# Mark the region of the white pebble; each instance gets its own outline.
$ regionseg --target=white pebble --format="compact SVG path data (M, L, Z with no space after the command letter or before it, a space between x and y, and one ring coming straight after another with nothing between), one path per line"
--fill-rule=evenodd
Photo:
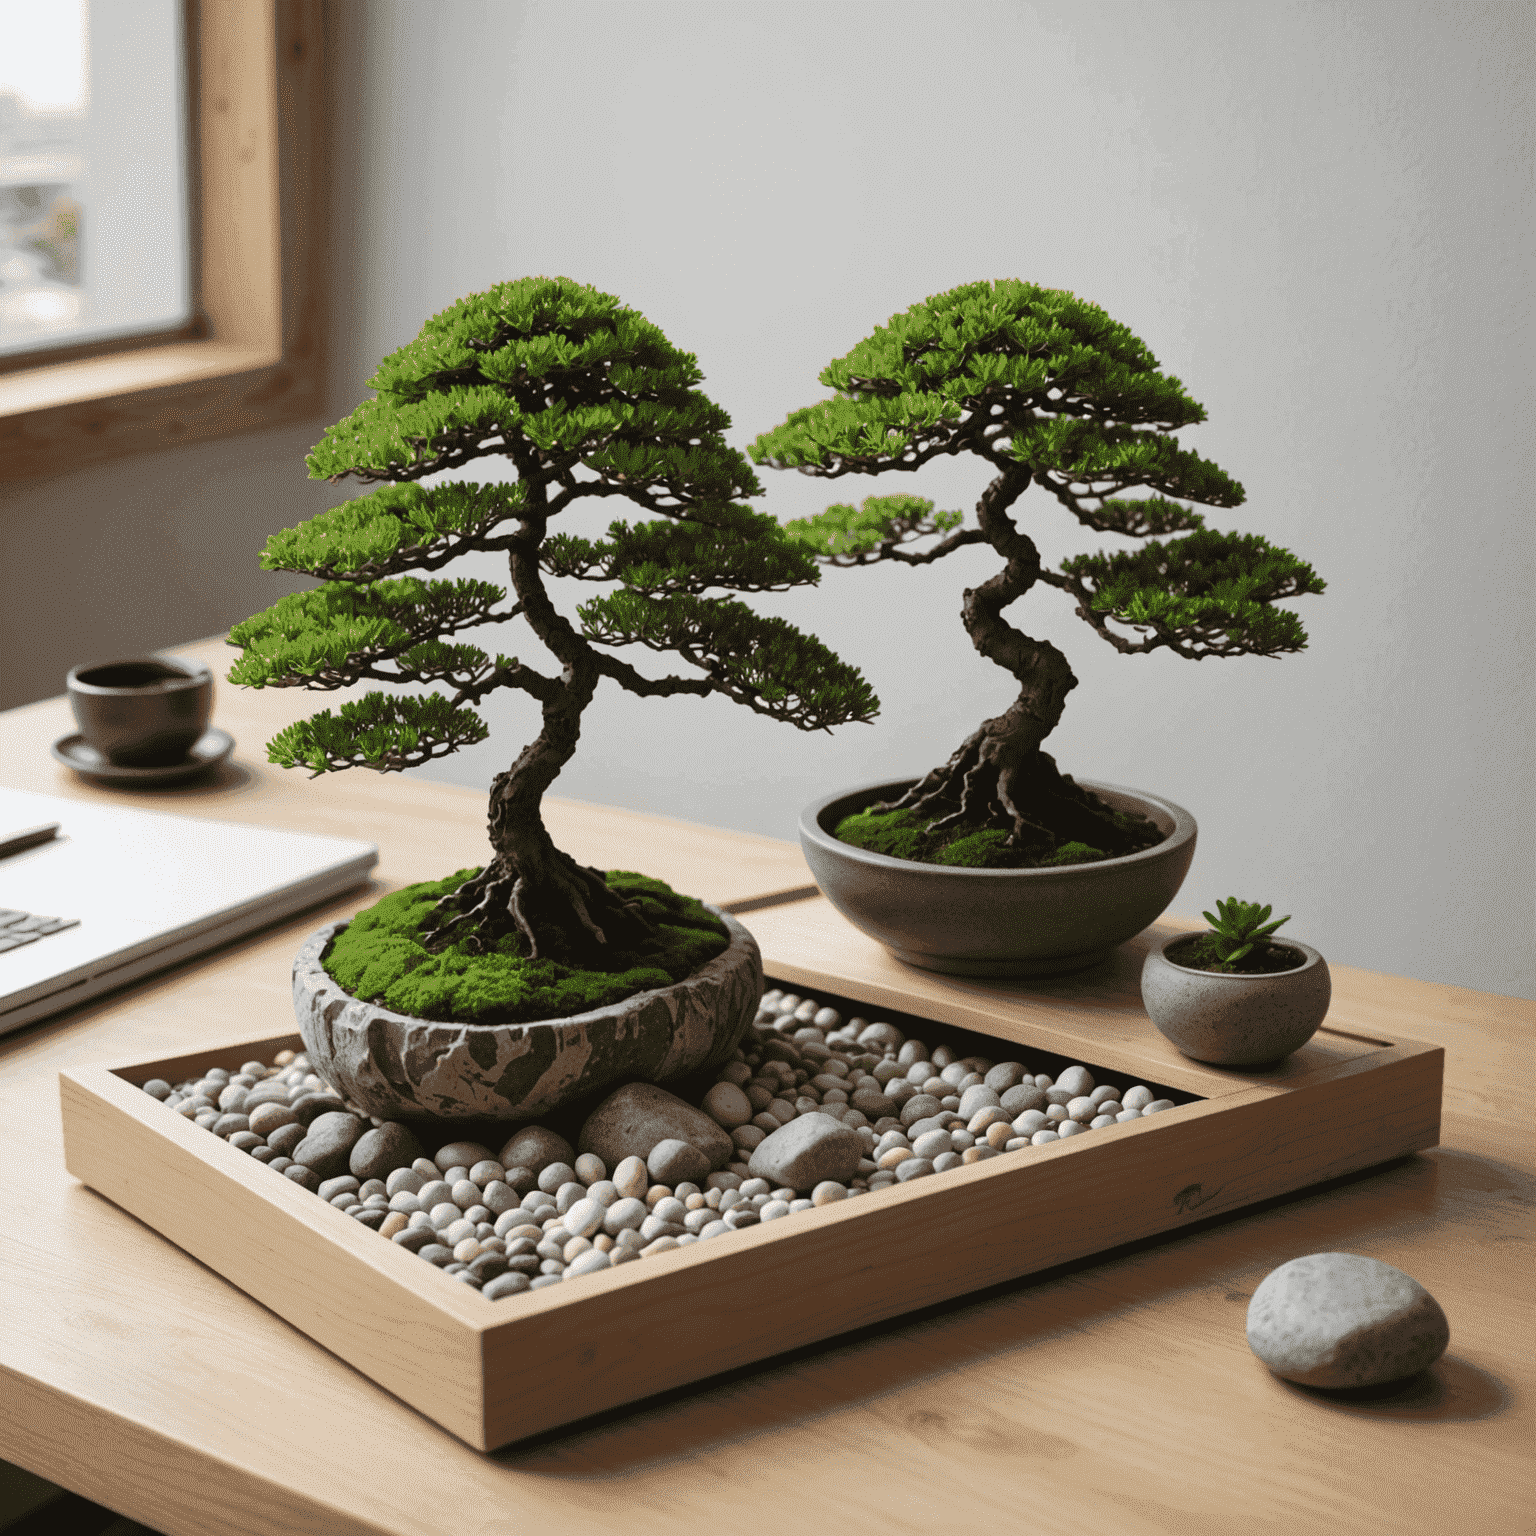
M632 1156L623 1160L613 1172L612 1180L621 1196L642 1198L649 1187L650 1180L646 1162L637 1156Z
M1141 1112L1144 1117L1175 1107L1174 1101L1167 1099L1158 1099L1148 1104Z
M842 1020L840 1013L836 1010L829 1007L823 1007L814 1014L811 1021L814 1026L825 1030L832 1030L841 1024Z
M1118 1100L1118 1090L1110 1085L1105 1084L1095 1087L1089 1097L1093 1099L1095 1103L1102 1104L1110 1100Z
M1141 1114L1139 1110L1131 1109L1126 1109L1114 1117L1118 1123L1124 1123L1141 1118Z
M1037 1109L1025 1111L1011 1124L1013 1129L1019 1136L1032 1136L1041 1130L1048 1128L1049 1120L1045 1113Z
M760 1209L759 1214L760 1221L766 1221L776 1219L790 1214L790 1204L782 1200L771 1200Z
M845 1199L848 1192L843 1184L835 1181L827 1180L816 1185L810 1195L813 1206L819 1207Z
M1057 1078L1055 1086L1070 1091L1074 1096L1090 1094L1095 1086L1095 1080L1086 1067L1079 1064L1070 1066Z
M1095 1130L1108 1127L1116 1123L1116 1116L1109 1114L1103 1114L1095 1117L1090 1123L1088 1129Z
M1121 1101L1125 1109L1139 1111L1149 1104L1153 1102L1154 1096L1150 1089L1143 1085L1136 1085L1122 1095Z
M583 1185L589 1186L601 1180L607 1180L608 1171L602 1159L593 1153L583 1153L575 1159L574 1168L577 1178Z
M604 1227L610 1208L606 1207L599 1201L583 1198L570 1205L561 1215L561 1225L574 1236L589 1237ZM642 1208L641 1220L645 1213Z
M1082 1122L1093 1119L1097 1111L1096 1106L1091 1098L1087 1096L1081 1096L1070 1101L1065 1107L1069 1118L1075 1122Z
M1059 1137L1057 1131L1046 1129L1036 1132L1031 1138L1031 1145L1045 1145L1057 1141Z
M1072 1135L1084 1133L1084 1126L1076 1120L1066 1120L1057 1127L1057 1134L1059 1139L1064 1139Z
M652 1212L641 1199L626 1197L607 1207L600 1223L607 1235L614 1236L627 1228L638 1228Z
M612 1261L607 1253L595 1248L580 1254L568 1263L563 1277L567 1279L610 1268Z

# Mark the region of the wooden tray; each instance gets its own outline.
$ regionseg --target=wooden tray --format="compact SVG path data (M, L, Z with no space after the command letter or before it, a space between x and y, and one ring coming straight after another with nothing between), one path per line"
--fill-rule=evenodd
M468 1444L484 1452L573 1420L967 1292L1165 1231L1438 1143L1443 1055L1441 1048L1331 1028L1271 1073L1205 1068L1176 1055L1141 1013L1136 981L1147 935L1085 978L1025 985L963 981L910 970L864 944L819 898L753 914L773 982L878 1017L936 1020L924 1037L933 1045L966 1029L993 1042L988 1055L1080 1061L1114 1083L1141 1081L1189 1101L1153 1117L998 1158L493 1303L146 1096L137 1085L156 1077L175 1081L303 1045L297 1035L241 1041L177 1058L59 1073L67 1170Z

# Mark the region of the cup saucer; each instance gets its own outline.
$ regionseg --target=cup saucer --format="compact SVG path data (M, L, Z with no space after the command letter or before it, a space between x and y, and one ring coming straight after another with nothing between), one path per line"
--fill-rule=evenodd
M51 751L55 759L77 771L85 778L104 785L125 786L135 785L150 786L170 785L188 780L209 771L225 760L233 750L235 740L220 728L209 728L178 762L148 767L114 765L78 733L67 735L53 744Z

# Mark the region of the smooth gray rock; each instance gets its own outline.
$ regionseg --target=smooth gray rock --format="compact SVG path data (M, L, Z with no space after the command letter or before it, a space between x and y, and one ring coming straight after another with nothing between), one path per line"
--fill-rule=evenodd
M1373 1386L1402 1379L1423 1370L1441 1356L1449 1341L1449 1325L1442 1308L1422 1285L1398 1269L1373 1258L1333 1251L1297 1258L1269 1273L1253 1294L1246 1317L1249 1348L1276 1374L1304 1385L1328 1388Z
M964 1119L968 1121L983 1108L1000 1106L1001 1096L999 1092L983 1083L975 1085L965 1090L960 1096L958 1114Z
M314 1091L300 1095L289 1107L296 1121L307 1128L319 1114L342 1110L344 1106L340 1096L331 1092Z
M659 1142L647 1156L647 1172L655 1183L674 1188L681 1182L702 1182L712 1170L708 1157L689 1142L674 1137Z
M596 1153L613 1170L631 1155L645 1161L658 1143L671 1139L684 1140L702 1152L713 1170L725 1167L734 1149L730 1135L710 1117L674 1095L648 1082L635 1082L624 1085L601 1102L584 1123L578 1138L579 1151Z
M400 1122L386 1121L383 1125L366 1130L351 1150L349 1161L350 1173L360 1179L385 1178L394 1171L409 1168L415 1159L424 1155L421 1146L411 1129Z
M901 1106L900 1117L903 1123L910 1126L919 1120L934 1116L943 1108L942 1102L937 1096L924 1092L919 1092L906 1100Z
M856 1174L864 1144L857 1132L822 1114L803 1115L767 1136L753 1152L749 1165L749 1176L767 1179L773 1188L791 1188L802 1193L829 1179L844 1184Z
M1000 1096L1000 1105L1013 1119L1030 1110L1043 1110L1047 1103L1046 1092L1031 1081L1027 1081L1003 1091Z
M267 1135L267 1145L274 1150L277 1155L291 1157L295 1149L300 1145L307 1135L307 1127L296 1122L292 1122L279 1127Z
M569 1142L556 1133L541 1126L534 1125L521 1128L505 1142L496 1158L509 1173L508 1183L512 1171L519 1168L529 1171L528 1188L542 1171L554 1163L573 1165L577 1154Z
M510 1272L501 1275L485 1283L481 1294L491 1300L496 1300L528 1290L530 1283L528 1276L517 1272Z
M642 992L616 1005L560 1019L505 1025L469 1025L412 1018L350 996L325 971L320 958L340 924L321 929L307 941L294 961L293 990L296 1017L314 1070L372 1116L391 1120L484 1118L526 1122L624 1082L666 1082L726 1061L751 1024L764 986L757 942L737 919L705 903L724 923L730 935L727 949L680 982Z
M321 1182L348 1171L350 1152L363 1133L363 1121L356 1115L343 1111L332 1111L317 1116L310 1124L308 1133L291 1154L294 1162L311 1170Z

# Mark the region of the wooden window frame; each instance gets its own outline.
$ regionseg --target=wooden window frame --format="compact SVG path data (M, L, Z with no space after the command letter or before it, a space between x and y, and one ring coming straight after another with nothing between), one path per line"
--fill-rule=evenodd
M44 477L117 456L313 418L323 413L320 232L325 214L325 115L321 88L321 0L188 0L193 167L193 321L173 339L143 338L69 348L63 361L28 359L29 365L0 372L0 479Z

